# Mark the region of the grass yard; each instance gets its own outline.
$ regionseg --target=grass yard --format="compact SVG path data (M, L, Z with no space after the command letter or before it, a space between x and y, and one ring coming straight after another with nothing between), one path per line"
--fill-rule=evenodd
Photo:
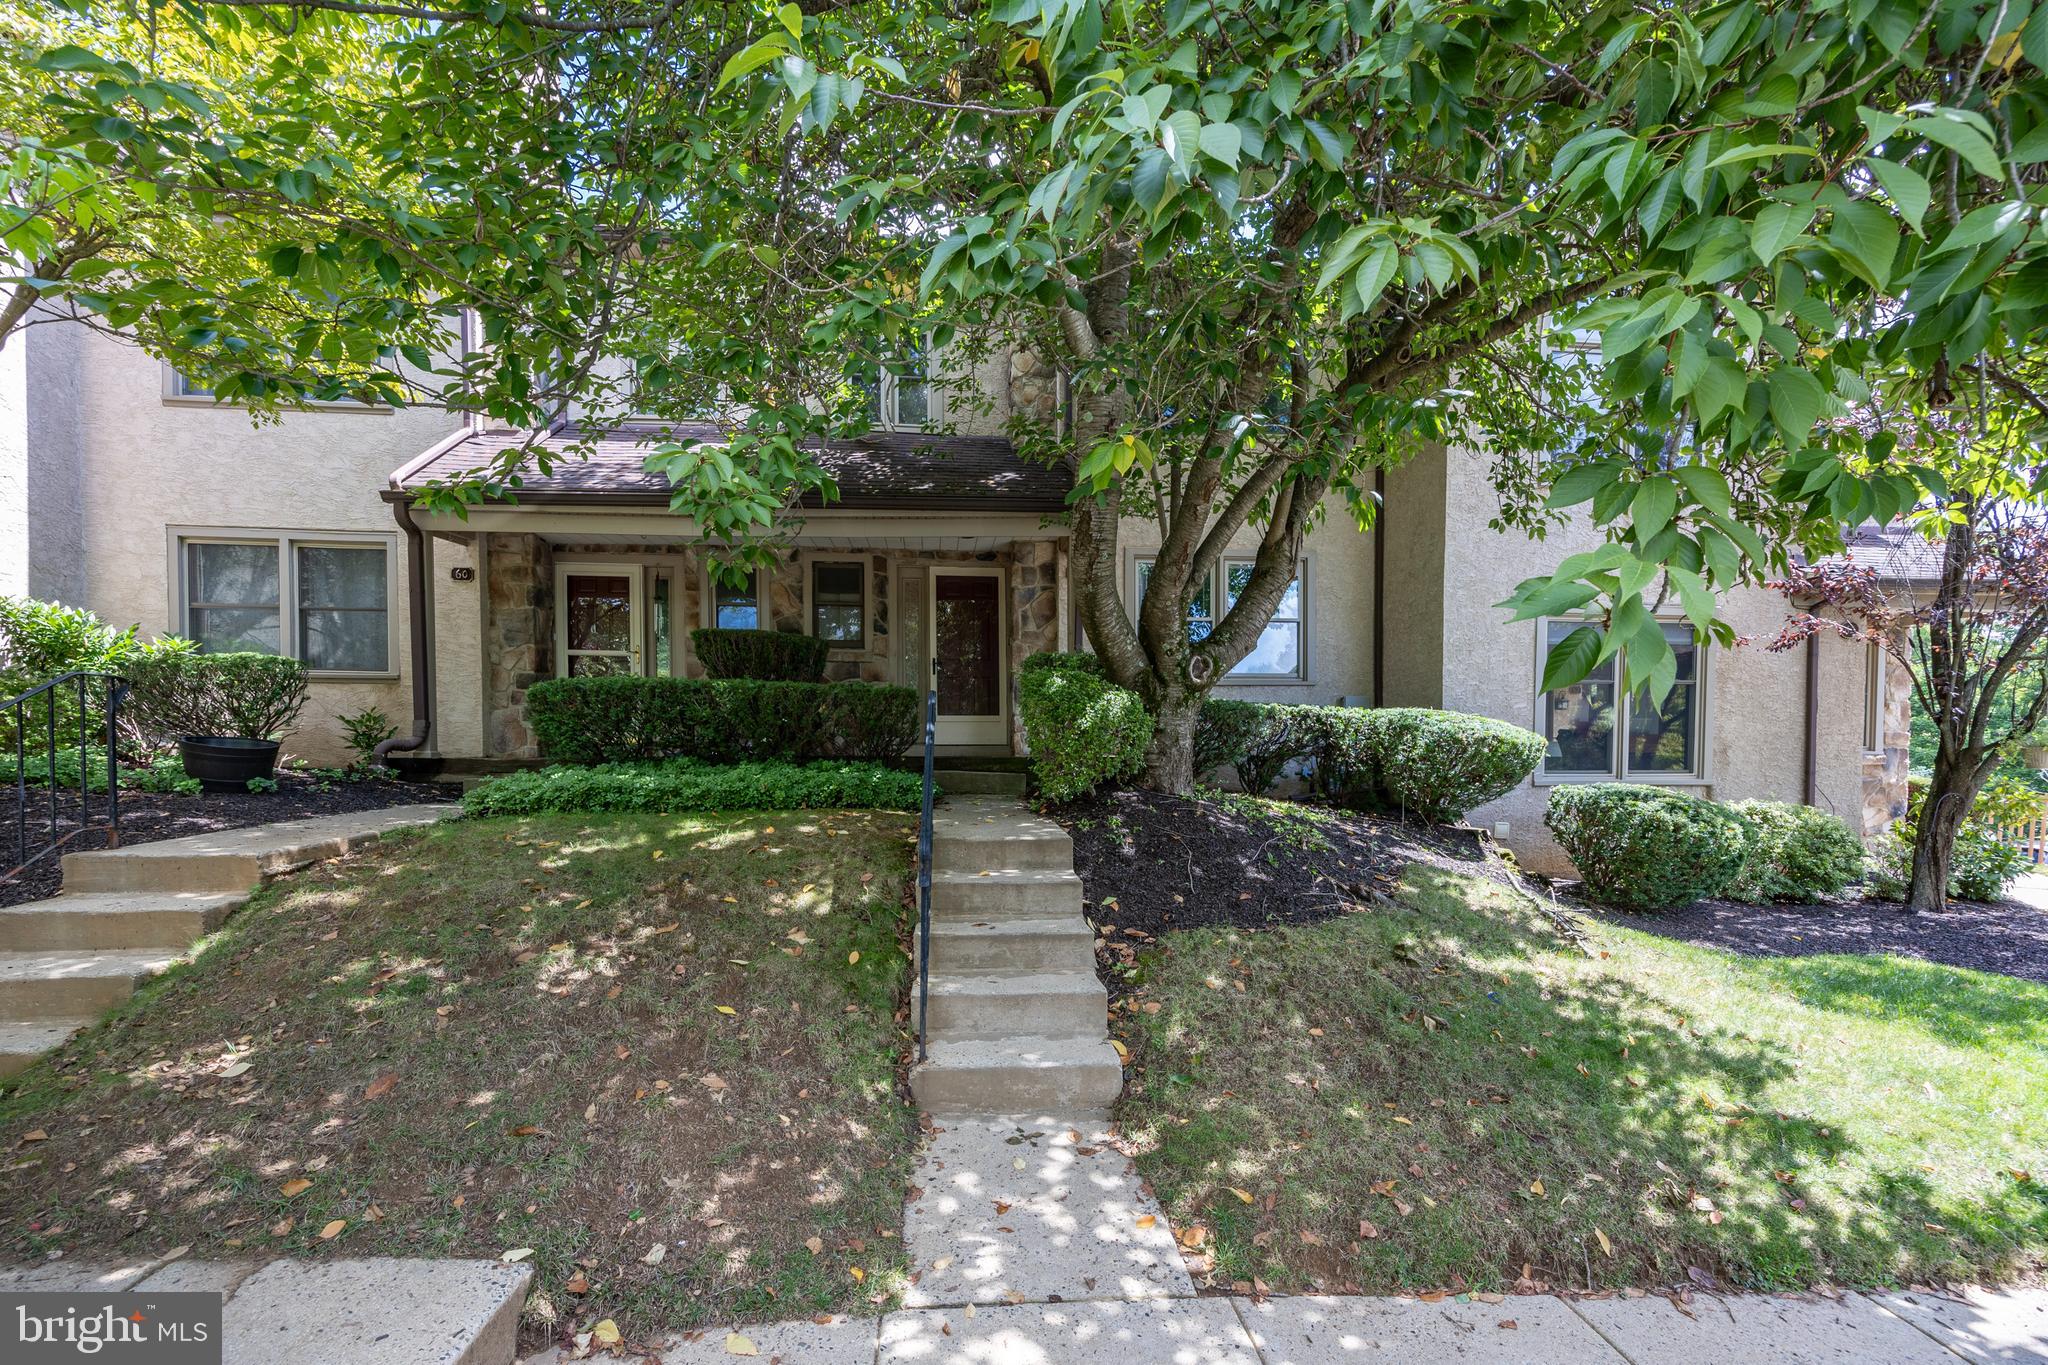
M1169 934L1138 960L1139 985L1115 1023L1137 1066L1118 1116L1183 1239L1211 1257L1214 1283L1352 1292L1497 1290L1712 1283L1754 1289L2020 1278L2040 1273L2048 1243L2048 986L1895 957L1744 958L1608 925L1590 925L1590 953L1575 949L1508 887L1475 874L1416 864L1404 876L1397 909L1260 932L1201 929Z
M859 1307L894 1293L906 1268L897 1231L911 1166L914 1117L900 1086L911 822L891 813L804 812L795 814L554 816L458 822L271 886L241 911L197 955L0 1095L3 1248L16 1259L126 1257L188 1244L193 1256L499 1255L527 1248L538 1275L526 1325L528 1346L610 1317L630 1341L659 1329Z

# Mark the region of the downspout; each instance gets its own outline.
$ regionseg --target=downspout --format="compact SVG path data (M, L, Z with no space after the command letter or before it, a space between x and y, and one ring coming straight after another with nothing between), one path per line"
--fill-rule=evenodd
M1371 640L1372 644L1372 706L1385 707L1384 675L1386 552L1386 482L1384 465L1375 469L1374 486L1376 508L1373 535L1373 616Z
M418 750L426 744L431 731L433 713L433 683L428 642L428 606L423 533L414 520L406 498L400 497L392 502L394 517L406 535L410 652L412 676L413 730L409 736L389 738L376 746L373 757L380 763L392 752Z
M1819 769L1819 681L1820 665L1818 645L1820 637L1816 634L1808 637L1806 653L1804 725L1804 804L1810 807L1818 805Z

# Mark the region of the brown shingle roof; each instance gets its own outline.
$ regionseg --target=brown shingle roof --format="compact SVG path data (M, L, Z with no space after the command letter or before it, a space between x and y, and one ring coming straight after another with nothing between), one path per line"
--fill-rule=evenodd
M1912 528L1894 525L1882 526L1865 524L1845 536L1845 554L1828 558L1823 563L1845 562L1858 567L1874 570L1882 581L1899 584L1935 583L1940 578L1943 552L1941 542L1928 539Z
M840 493L834 506L1049 512L1063 509L1068 483L1064 473L1022 460L1006 438L878 431L858 440L829 443L819 460ZM643 469L644 459L659 433L653 428L624 428L596 435L568 427L548 434L537 444L556 456L544 475L530 458L522 469L521 501L597 500L667 506L670 491L666 479ZM416 489L436 481L451 481L478 469L526 442L525 432L478 432L452 445L419 466L402 471L401 488ZM679 425L672 429L675 438L719 439L719 429L706 425Z

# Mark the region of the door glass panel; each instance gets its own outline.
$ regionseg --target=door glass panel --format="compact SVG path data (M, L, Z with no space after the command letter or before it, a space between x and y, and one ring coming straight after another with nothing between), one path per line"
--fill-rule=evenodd
M624 576L600 575L569 575L567 581L567 648L572 651L602 650L623 652L631 649L631 580Z
M652 602L653 656L656 674L668 677L672 671L671 644L671 591L669 577L664 573L657 576L654 580Z
M936 611L934 632L938 665L937 688L939 713L956 716L995 716L1001 713L1000 620L1000 582L992 576L962 576L939 574L935 584Z

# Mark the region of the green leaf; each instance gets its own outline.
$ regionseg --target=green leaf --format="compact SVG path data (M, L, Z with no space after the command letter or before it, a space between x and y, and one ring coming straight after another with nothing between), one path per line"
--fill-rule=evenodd
M1177 168L1186 174L1196 152L1202 127L1199 115L1191 110L1181 109L1169 114L1163 121L1161 128L1161 143Z
M1868 200L1853 200L1837 206L1827 234L1827 242L1843 259L1881 290L1887 286L1899 243L1898 231L1891 216Z
M1917 171L1893 161L1875 157L1866 157L1865 162L1892 201L1898 214L1916 233L1921 231L1921 225L1931 202L1931 189L1927 180Z
M1959 111L1943 110L1938 113L1909 119L1903 126L1906 131L1916 133L1959 154L1977 174L1993 180L2003 179L2003 167L1993 144L1988 136Z
M1674 565L1667 568L1667 577L1676 589L1687 618L1696 626L1704 628L1714 619L1717 606L1716 597L1698 573Z
M1732 500L1730 490L1725 478L1718 470L1702 465L1689 464L1676 467L1671 473L1695 503L1711 512L1728 515L1732 512Z
M1367 240L1375 230L1373 225L1361 225L1349 229L1332 244L1325 255L1322 269L1316 287L1318 293L1328 290L1336 279L1350 269L1364 251Z
M1369 311L1397 272L1399 265L1399 251L1391 242L1380 242L1372 251L1354 276L1354 287L1360 310Z
M920 298L928 298L939 275L949 262L970 240L965 234L956 233L945 238L934 251L921 276L919 290Z
M789 40L782 32L771 32L729 58L723 66L715 89L720 90L738 78L773 62L789 52Z
M791 37L800 41L802 37L803 21L802 11L796 3L786 3L777 8L777 17Z
M1198 141L1202 154L1233 168L1237 167L1242 147L1242 133L1234 124L1212 122L1201 126Z
M1549 649L1539 690L1547 692L1583 680L1598 662L1602 652L1603 636L1599 626L1585 625L1576 628Z
M1825 394L1818 382L1804 370L1781 368L1771 372L1768 378L1770 411L1786 447L1795 449L1802 445L1825 409Z
M1761 209L1752 223L1750 237L1752 250L1763 263L1770 264L1803 233L1811 218L1811 210L1807 207L1774 201Z
M1678 486L1669 479L1657 475L1642 482L1630 504L1630 515L1634 527L1635 543L1640 546L1651 540L1671 522L1677 506Z

